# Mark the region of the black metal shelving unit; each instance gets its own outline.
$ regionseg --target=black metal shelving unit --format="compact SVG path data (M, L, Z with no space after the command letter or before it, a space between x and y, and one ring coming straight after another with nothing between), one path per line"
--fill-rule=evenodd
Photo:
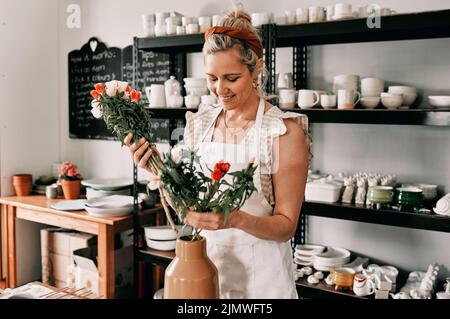
M266 89L268 93L275 93L275 71L276 48L289 47L293 48L294 84L297 90L307 88L308 46L344 43L354 43L443 38L450 38L450 10L434 11L393 15L380 17L381 28L369 28L366 18L340 21L280 26L272 24L262 26L259 30L264 46L264 59L269 71ZM423 214L407 213L390 210L377 210L351 205L304 202L297 231L292 245L305 243L307 228L307 216L317 216L386 225L443 232L450 232L450 219L432 214ZM380 124L391 125L409 125L450 126L450 109L424 109L394 110L378 109L372 110L360 109L348 110L300 109L296 108L285 111L307 114L310 123ZM171 71L178 71L177 78L186 77L186 54L192 52L200 52L203 45L203 34L172 36L152 38L134 38L134 58L139 50L144 50L170 53ZM301 280L296 283L301 297L338 298L357 297L350 293L335 292L331 288L315 286ZM161 265L168 265L173 257L173 252L159 252L148 249L143 249L136 246L135 255L139 260ZM187 111L196 111L196 109L176 108L155 108L149 110L154 118L166 118L173 120L184 119ZM137 181L137 174L135 169L135 181ZM139 227L136 222L134 227Z

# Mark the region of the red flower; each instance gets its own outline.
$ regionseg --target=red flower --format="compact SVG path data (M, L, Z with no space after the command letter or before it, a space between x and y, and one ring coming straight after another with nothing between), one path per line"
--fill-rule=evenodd
M128 86L125 88L125 93L126 93L130 94L131 90L130 86L126 85Z
M100 98L100 94L95 90L92 90L90 93L90 94L94 99L98 100Z
M131 93L131 101L134 102L138 102L140 100L141 96L141 92L134 90L132 90Z
M220 161L215 166L214 170L218 170L222 172L224 174L226 174L230 168L230 164L226 162Z
M213 181L219 181L224 175L224 173L222 171L218 170L214 170L214 171L211 176L212 176Z
M105 92L105 88L103 83L98 83L94 85L96 91L100 94L104 93Z

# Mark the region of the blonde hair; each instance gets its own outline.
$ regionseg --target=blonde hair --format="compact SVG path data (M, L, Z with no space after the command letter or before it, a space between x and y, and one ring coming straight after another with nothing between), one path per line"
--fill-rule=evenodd
M234 47L238 49L241 64L245 64L252 74L255 70L259 59L256 53L246 45L245 41L229 37L228 35L222 34L212 34L205 42L203 48L203 54L207 55L222 51L228 50ZM254 32L258 37L261 42L261 40L256 29L252 24L250 15L244 11L233 8L227 12L223 18L219 21L218 26L225 26L235 28L233 29L248 30ZM268 72L266 67L263 63L261 73L256 82L256 87L259 96L265 98L266 96L265 88L266 80L268 77Z

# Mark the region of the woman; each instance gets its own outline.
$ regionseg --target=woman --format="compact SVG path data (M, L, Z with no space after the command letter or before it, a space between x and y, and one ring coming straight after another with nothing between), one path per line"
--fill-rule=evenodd
M247 13L231 10L216 27L212 27L205 34L204 52L208 88L218 99L220 107L204 106L196 113L188 112L184 138L186 145L198 151L201 161L209 167L220 159L231 163L231 170L239 170L245 167L252 157L259 166L254 175L254 182L257 189L238 211L232 212L226 224L222 214L189 211L185 219L185 223L202 230L201 234L207 238L208 255L218 268L221 298L298 298L292 268L292 253L289 242L295 233L304 194L309 158L309 136L307 132L307 118L303 115L292 113L284 113L264 100L260 75L265 69L262 59L263 47ZM144 168L152 151L146 151L149 143L142 140L130 146L131 134L123 141L130 147L135 163Z

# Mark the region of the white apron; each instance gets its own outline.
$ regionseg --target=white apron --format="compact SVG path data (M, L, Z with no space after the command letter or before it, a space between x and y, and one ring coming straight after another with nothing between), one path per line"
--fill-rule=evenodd
M213 231L202 230L201 235L207 238L207 245L208 255L219 270L220 298L234 298L257 299L271 298L276 299L287 299L298 298L293 271L292 251L289 242L280 242L260 239L239 229L233 228ZM231 164L230 172L241 170L247 167L250 159L254 156L258 166L254 175L254 184L257 189L244 204L241 210L255 216L269 216L273 214L273 208L267 201L262 192L259 167L260 139L261 126L264 112L264 100L260 99L255 125L246 134L256 134L253 145L245 142L249 139L245 137L240 144L211 142L214 124L222 109L220 108L205 132L198 147L198 152L205 174L211 174L205 168L206 164L211 170L218 161L223 160ZM227 174L226 179L231 183L231 178Z

